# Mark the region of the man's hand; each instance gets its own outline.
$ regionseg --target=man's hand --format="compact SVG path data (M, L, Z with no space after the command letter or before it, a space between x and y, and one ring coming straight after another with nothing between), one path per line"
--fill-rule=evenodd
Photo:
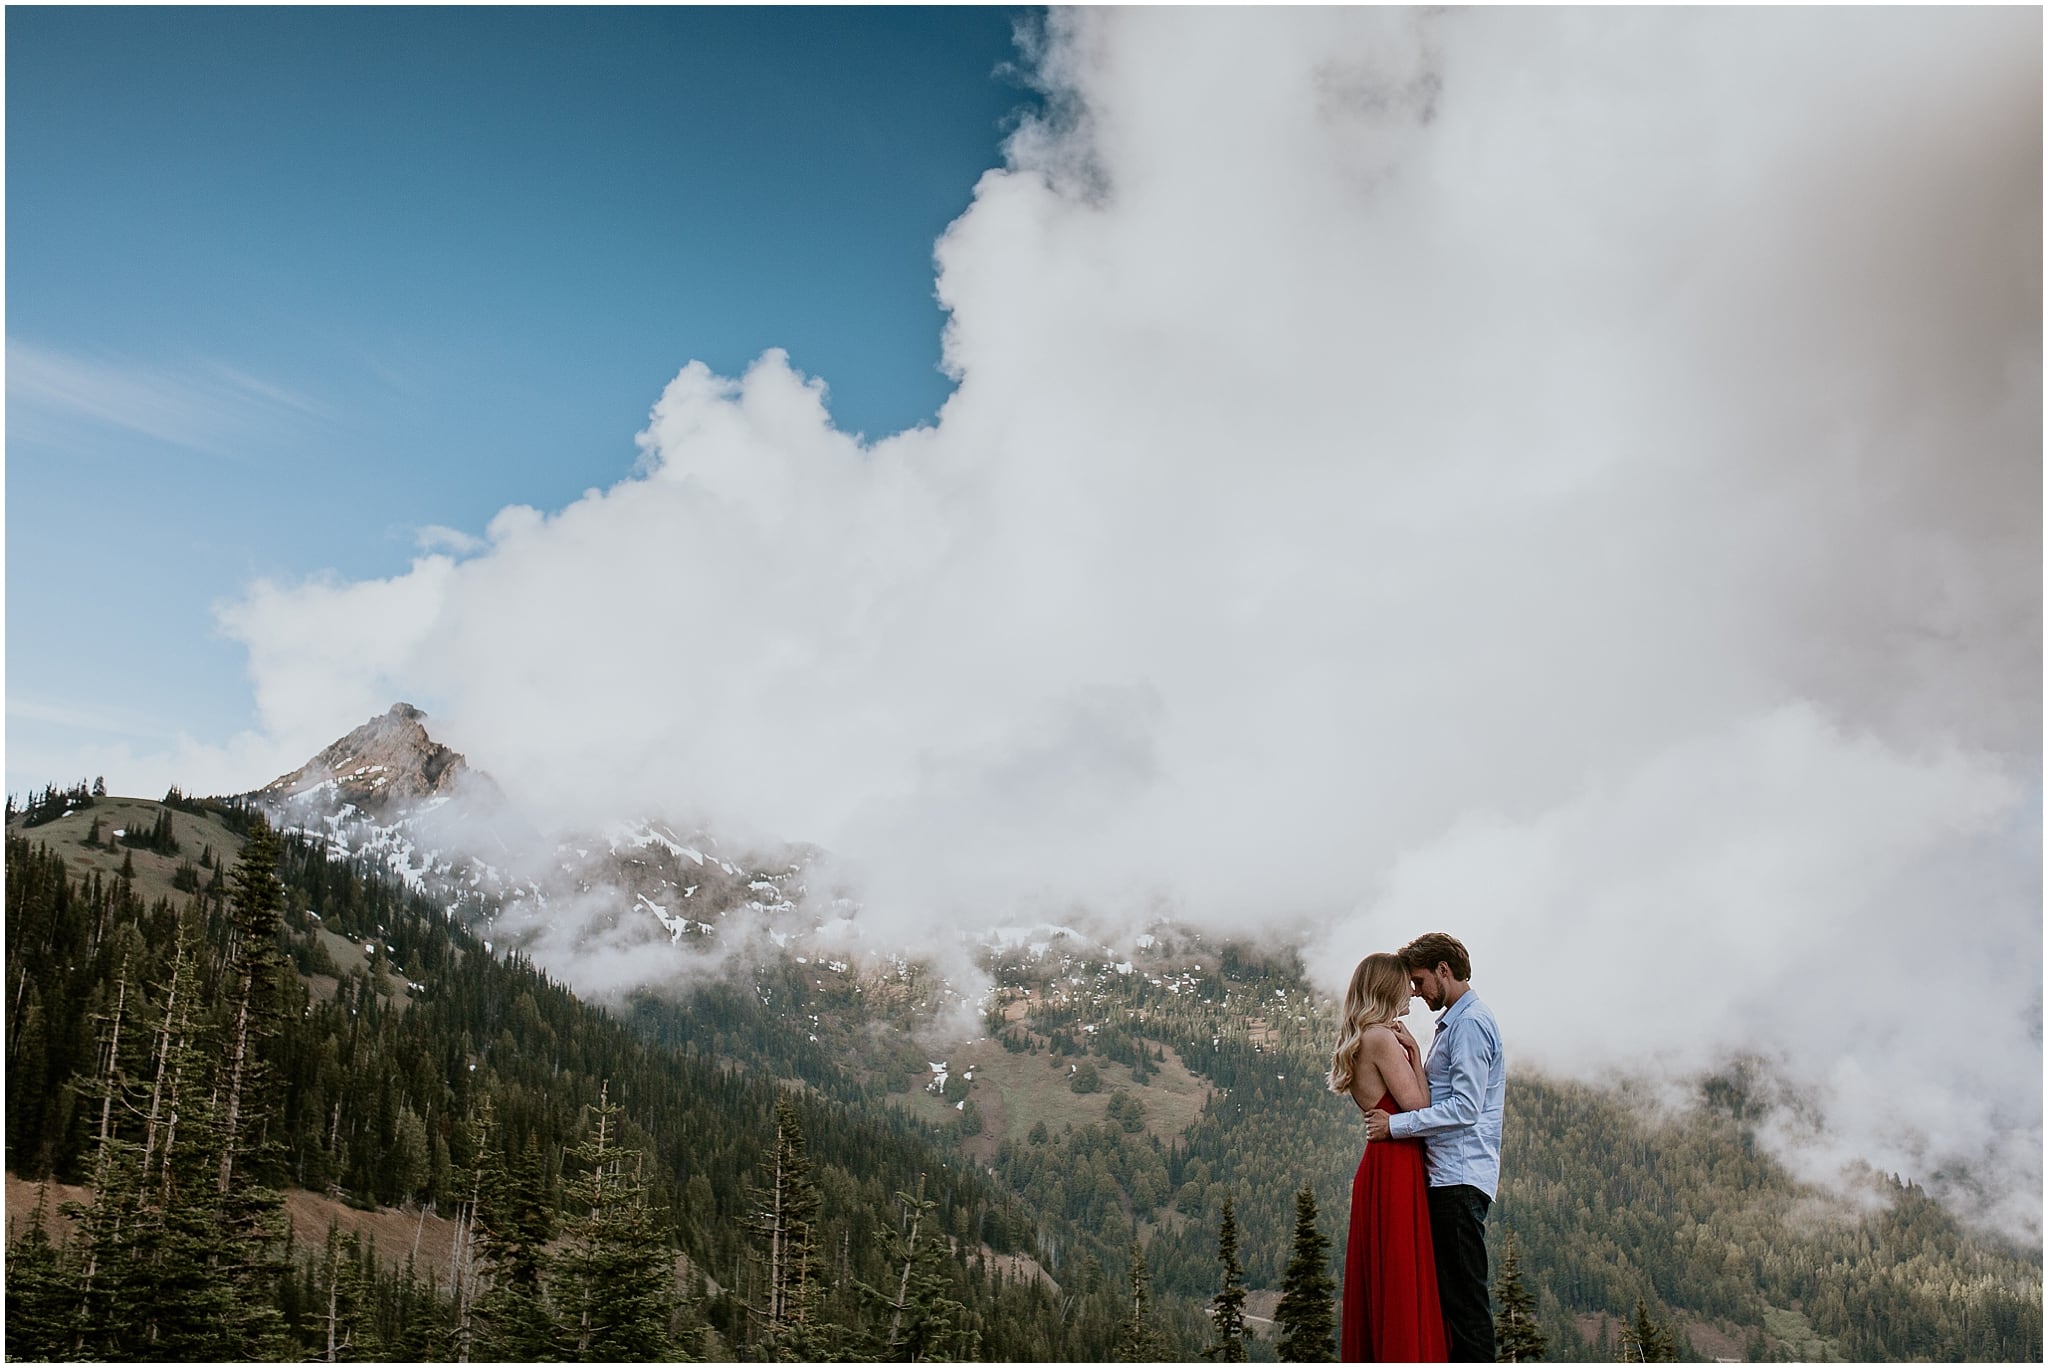
M1390 1138L1390 1117L1388 1113L1375 1109L1366 1113L1366 1122L1368 1141L1382 1140Z

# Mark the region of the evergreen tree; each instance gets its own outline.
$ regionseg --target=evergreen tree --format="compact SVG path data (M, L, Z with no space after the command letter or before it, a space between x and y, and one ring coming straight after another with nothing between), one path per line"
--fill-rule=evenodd
M1329 1239L1319 1230L1314 1191L1305 1185L1296 1195L1296 1223L1275 1320L1280 1332L1279 1359L1291 1362L1319 1362L1334 1360L1334 1283L1328 1270Z
M172 816L169 808L160 807L158 815L150 833L146 840L147 848L162 854L178 854L181 848L175 836Z
M9 1246L5 1265L6 1353L15 1361L49 1361L65 1355L72 1347L72 1320L78 1292L70 1277L72 1271L48 1238L46 1226L47 1184L40 1186L27 1230Z
M1511 1231L1507 1236L1499 1275L1495 1287L1495 1321L1497 1361L1515 1363L1540 1361L1544 1356L1549 1341L1537 1321L1534 1299L1522 1282L1516 1240Z
M1114 1352L1117 1362L1154 1362L1164 1357L1160 1336L1152 1324L1150 1310L1149 1272L1143 1247L1134 1236L1130 1246L1131 1268L1127 1311L1118 1331Z
M111 1013L106 1014L107 1030L99 1039L98 1065L93 1081L98 1122L88 1204L66 1203L62 1210L77 1221L80 1266L69 1356L122 1357L132 1342L135 1300L124 1285L133 1281L143 1260L138 1252L145 1219L142 1178L133 1146L112 1129L115 1106L123 1091L120 1038L128 1014L126 968L124 960Z
M746 1226L757 1240L757 1255L763 1275L759 1301L749 1308L757 1320L760 1335L772 1357L803 1357L819 1327L813 1324L822 1292L816 1247L819 1200L814 1186L802 1128L794 1103L784 1094L775 1102L775 1137L762 1164L763 1184L753 1189L754 1205Z
M887 1361L935 1361L971 1359L979 1350L980 1334L969 1324L966 1305L950 1297L943 1236L937 1231L936 1203L925 1196L925 1180L921 1174L915 1194L896 1193L902 1216L901 1225L881 1232L883 1250L896 1286L888 1294L862 1283L859 1288L888 1315L886 1329L879 1330L878 1358Z
M234 1349L226 1358L266 1358L281 1350L284 1328L274 1288L289 1275L289 1227L282 1194L268 1180L277 1175L279 1146L269 1127L276 1110L276 1084L261 1049L288 1024L283 993L291 965L276 942L282 923L284 892L278 871L281 848L276 834L259 818L252 828L236 870L229 910L231 944L227 970L229 1018L216 1079L221 1101L217 1186L219 1213L230 1246L226 1269L235 1292L224 1328ZM163 811L164 837L169 840L168 810Z
M568 1222L550 1290L560 1329L559 1348L570 1361L655 1361L673 1358L669 1324L674 1307L673 1255L647 1203L640 1151L620 1146L617 1134L621 1109L609 1102L607 1083L601 1089L590 1134L574 1153L581 1170L568 1184L572 1206L578 1213Z
M370 1254L353 1233L343 1237L335 1223L330 1221L317 1284L316 1321L323 1341L321 1356L326 1362L369 1361L385 1357L376 1321L376 1277Z
M506 1162L494 1129L491 1104L486 1097L471 1122L472 1152L477 1156L470 1180L467 1213L461 1222L467 1275L457 1286L457 1358L475 1357L487 1360L536 1361L554 1356L555 1332L545 1296L551 1262L547 1246L554 1233L551 1209L547 1201L545 1166L535 1137L529 1136L518 1160Z
M265 1264L265 1249L248 1247L231 1226L213 1179L221 1142L214 1112L212 1078L198 1023L196 968L181 928L148 1055L153 1073L146 1101L129 1090L111 1068L103 1083L122 1114L141 1116L144 1134L139 1144L103 1126L92 1175L92 1201L65 1208L77 1216L78 1302L72 1355L97 1358L225 1359L278 1355L272 1289L243 1274ZM118 1040L110 1038L108 1056L119 1058Z
M1221 1362L1246 1362L1243 1270L1238 1256L1238 1234L1232 1197L1226 1195L1223 1204L1218 1244L1218 1258L1222 1272L1222 1284L1210 1307L1215 1329L1214 1341L1203 1356Z
M1638 1298L1633 1321L1624 1323L1622 1333L1622 1362L1660 1362L1677 1361L1676 1345L1668 1331L1650 1315L1643 1299Z
M274 979L287 965L275 942L282 923L283 887L278 875L279 843L269 826L259 818L236 867L230 909L233 938L228 973L233 986L222 1076L223 1106L223 1141L217 1187L224 1197L230 1192L237 1159L248 1146L249 1118L244 1115L245 1100L253 1100L261 1067L257 1052L258 1041L278 1026L274 1012L267 1012Z

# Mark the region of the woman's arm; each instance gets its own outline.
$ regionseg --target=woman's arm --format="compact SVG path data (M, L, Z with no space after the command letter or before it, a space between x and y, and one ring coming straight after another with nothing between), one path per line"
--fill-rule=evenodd
M1400 1042L1409 1064L1423 1089L1426 1104L1429 1093L1429 1084L1423 1055L1418 1044L1403 1022L1396 1020L1389 1025Z
M1388 1029L1372 1029L1367 1032L1363 1051L1377 1067L1384 1081L1385 1089L1404 1112L1418 1110L1429 1105L1430 1095L1416 1060L1393 1031Z

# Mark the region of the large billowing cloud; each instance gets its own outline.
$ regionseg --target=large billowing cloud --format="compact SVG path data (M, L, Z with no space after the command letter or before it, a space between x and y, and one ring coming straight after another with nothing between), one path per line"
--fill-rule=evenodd
M1109 917L1168 910L1218 927L1299 927L1328 984L1359 954L1441 926L1465 935L1520 1058L1565 1071L1702 1066L1729 1050L1760 1050L1819 1097L1847 1151L1924 1178L1970 1170L2011 1220L2038 1213L2040 1173L2040 16L2030 11L1094 11L1057 13L1029 55L1050 113L1022 127L936 253L957 391L934 425L863 445L832 426L821 385L772 352L735 380L689 364L658 399L634 470L561 511L505 510L478 549L376 584L262 585L226 617L249 647L267 733L318 744L402 695L538 815L569 825L646 811L828 846L860 881L876 929L1001 920L1082 903Z

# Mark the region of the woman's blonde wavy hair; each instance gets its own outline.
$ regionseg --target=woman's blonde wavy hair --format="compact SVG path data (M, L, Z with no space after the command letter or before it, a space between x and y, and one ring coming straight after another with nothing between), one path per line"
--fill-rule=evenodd
M1346 992L1340 1024L1340 1035L1327 1076L1331 1092L1348 1093L1354 1079L1356 1062L1366 1031L1405 1016L1411 995L1410 973L1400 955L1377 953L1366 956L1355 969Z

